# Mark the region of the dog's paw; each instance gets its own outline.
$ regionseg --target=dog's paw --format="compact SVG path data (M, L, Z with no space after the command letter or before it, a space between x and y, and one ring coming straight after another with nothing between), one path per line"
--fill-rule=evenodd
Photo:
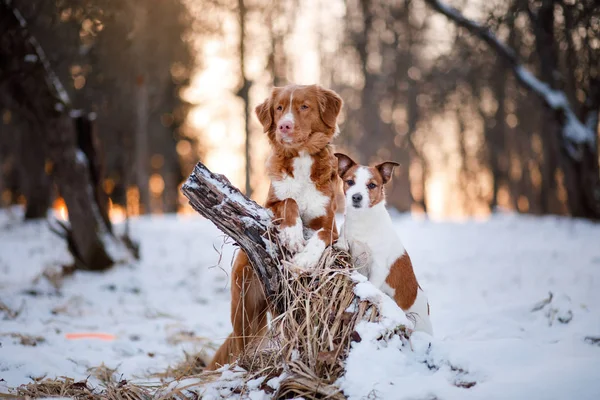
M313 252L307 252L305 248L305 250L295 255L292 261L293 264L297 267L304 270L313 269L319 261L320 256Z
M305 241L302 228L302 225L296 225L287 227L280 230L278 237L282 244L293 253L297 253L303 250L305 246Z
M325 249L325 243L317 236L319 235L314 235L308 242L306 246L303 251L295 255L292 261L294 265L302 269L311 269L315 267L319 261Z

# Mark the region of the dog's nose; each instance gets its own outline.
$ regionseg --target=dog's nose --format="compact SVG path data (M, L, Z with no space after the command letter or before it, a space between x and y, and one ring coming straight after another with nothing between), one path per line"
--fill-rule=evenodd
M279 125L279 129L281 133L288 134L292 132L294 125L292 121L286 120L288 121L282 121Z
M359 203L361 202L363 198L361 194L360 193L356 193L352 195L353 204L354 203Z

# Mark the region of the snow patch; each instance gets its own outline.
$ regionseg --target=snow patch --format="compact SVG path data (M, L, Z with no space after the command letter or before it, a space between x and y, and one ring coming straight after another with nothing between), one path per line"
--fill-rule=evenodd
M362 341L352 343L345 376L337 382L350 398L437 399L576 399L593 400L600 398L600 347L584 339L600 337L600 264L600 225L581 220L553 217L537 217L512 214L491 216L487 221L468 221L459 223L424 221L400 214L392 219L410 254L419 281L428 291L432 321L436 327L436 339L415 331L407 344L397 334L384 341L375 338L384 328L366 324L358 325ZM22 208L0 209L0 300L11 312L0 310L0 379L0 393L31 381L31 377L68 376L81 381L89 376L88 368L102 365L117 369L120 377L138 383L148 382L150 373L162 371L182 360L184 350L191 354L201 350L207 338L221 343L230 332L230 265L236 246L226 244L222 256L213 248L222 242L222 233L205 218L173 215L140 217L130 220L131 235L141 243L141 261L115 266L105 273L77 272L54 287L42 274L49 267L58 268L73 262L65 241L49 231L46 221L22 222ZM237 398L231 387L241 383L240 371L225 375L226 384L211 389L212 398ZM66 339L65 334L79 332L109 333L116 337L111 341ZM365 277L356 276L359 296L383 302L386 297L367 286ZM383 312L388 318L390 328L406 320L397 307L382 303ZM278 388L284 376L264 382L248 393L258 397ZM22 344L12 333L45 338L34 347ZM548 297L549 290L555 294L551 302L532 312L533 306ZM202 385L190 380L188 391L201 391ZM559 314L567 316L571 310L573 316L568 324L558 321ZM171 341L176 332L187 332L185 340ZM551 309L557 310L551 326L546 312ZM125 226L115 225L117 235ZM90 377L90 384L100 384Z

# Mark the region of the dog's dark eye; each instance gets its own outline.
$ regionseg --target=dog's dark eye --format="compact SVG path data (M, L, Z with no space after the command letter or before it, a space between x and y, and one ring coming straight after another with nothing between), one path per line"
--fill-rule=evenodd
M353 186L355 184L354 180L346 180L346 184L349 186Z
M376 188L378 186L374 183L370 183L367 185L368 189L372 190Z
M309 107L306 105L302 105L301 108L301 110L307 110Z
M282 111L283 109L283 108L281 105L277 107L278 112L279 111Z

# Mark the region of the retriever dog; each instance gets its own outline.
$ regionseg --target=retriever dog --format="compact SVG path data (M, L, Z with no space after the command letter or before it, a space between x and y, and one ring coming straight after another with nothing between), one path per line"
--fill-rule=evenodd
M338 132L337 119L342 107L342 100L335 92L316 85L302 86L296 84L283 87L275 87L269 97L261 104L256 107L256 114L268 137L271 149L267 164L267 170L271 183L265 206L273 212L273 221L278 225L280 241L294 253L293 265L308 270L317 264L324 250L338 238L334 215L336 210L335 197L338 182L336 158L330 144ZM209 371L232 362L241 354L254 337L263 337L267 327L267 302L260 281L254 272L245 253L241 250L236 257L232 268L231 301L231 316L233 332L217 351L208 367Z

